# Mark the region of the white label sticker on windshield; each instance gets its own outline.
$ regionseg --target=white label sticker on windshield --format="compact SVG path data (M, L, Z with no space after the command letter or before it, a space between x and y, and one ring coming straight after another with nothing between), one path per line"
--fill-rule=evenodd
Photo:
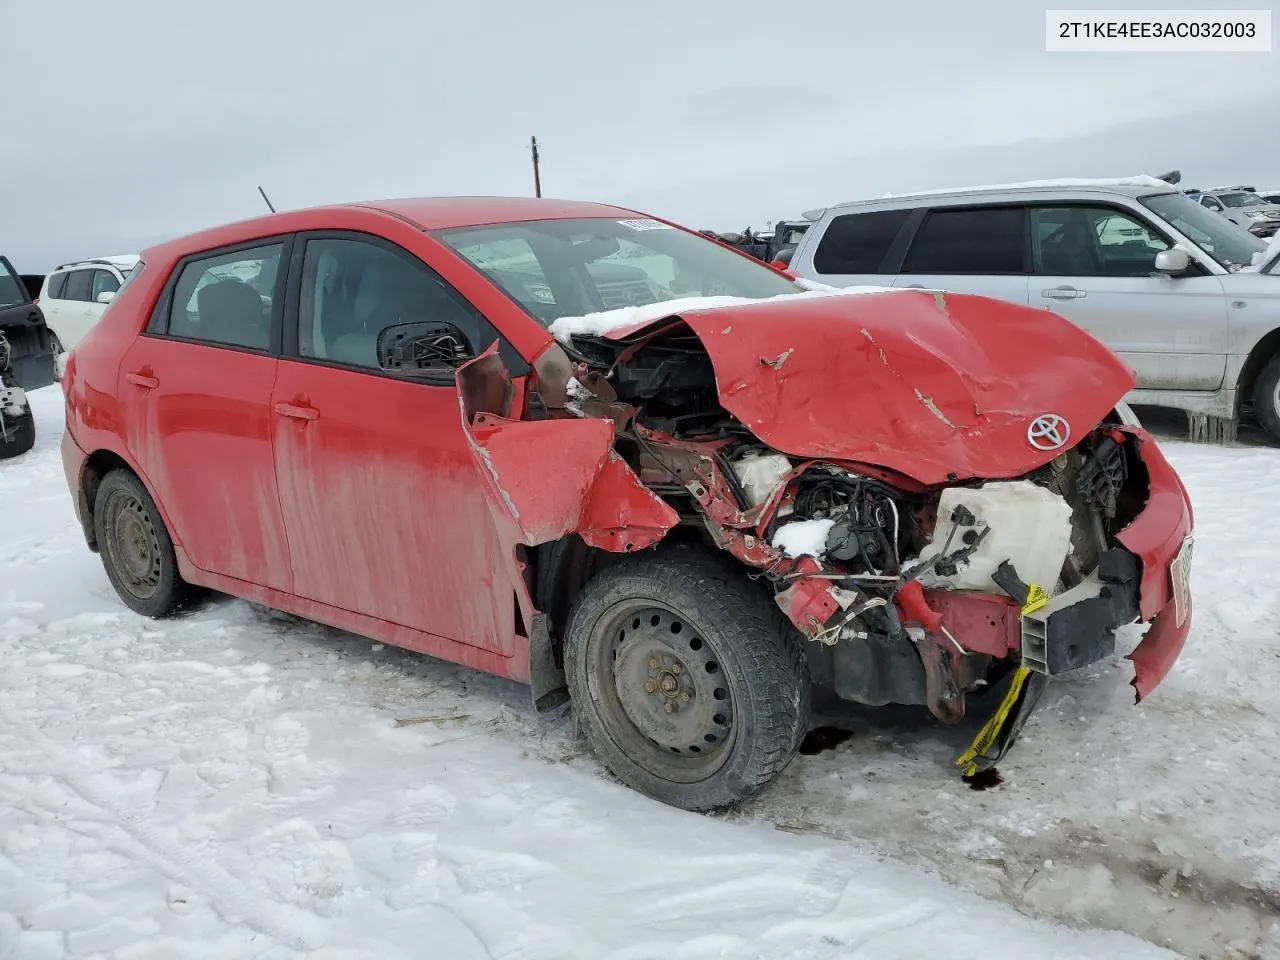
M616 221L621 225L636 231L644 231L662 229L672 229L669 225L653 219L630 219Z

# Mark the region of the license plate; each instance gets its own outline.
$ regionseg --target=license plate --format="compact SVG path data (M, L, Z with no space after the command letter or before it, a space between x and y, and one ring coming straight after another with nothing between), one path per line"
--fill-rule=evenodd
M1185 621L1190 607L1190 577L1193 549L1193 536L1189 533L1184 540L1178 552L1170 564L1170 574L1177 626L1181 627Z

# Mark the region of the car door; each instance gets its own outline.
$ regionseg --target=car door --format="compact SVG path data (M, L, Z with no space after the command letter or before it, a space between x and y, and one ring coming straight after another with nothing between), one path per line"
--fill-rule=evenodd
M127 350L120 367L118 393L124 411L129 449L166 511L176 537L195 566L208 573L285 592L293 588L288 549L275 480L271 395L276 373L281 310L271 306L243 277L274 269L287 256L291 239L276 237L200 253L177 263L144 331Z
M1064 204L1034 206L1031 211L1034 276L1033 303L1046 307L1093 334L1116 352L1136 371L1139 389L1207 391L1218 390L1225 376L1228 329L1227 301L1221 281L1194 265L1184 276L1172 277L1155 272L1155 255L1173 244L1156 227L1133 212L1107 205Z
M1028 277L1030 262L1026 233L1026 211L1018 205L936 207L928 212L911 242L893 283L894 287L917 287L981 295L1025 305L1028 301Z
M284 351L272 399L277 473L294 577L294 592L300 597L505 656L513 654L515 604L495 528L461 418L454 368L498 338L486 320L417 256L385 240L358 232L300 234L290 271L290 292ZM420 326L397 328L403 343L413 342L420 362L409 377L383 369L379 362L379 334L404 322Z

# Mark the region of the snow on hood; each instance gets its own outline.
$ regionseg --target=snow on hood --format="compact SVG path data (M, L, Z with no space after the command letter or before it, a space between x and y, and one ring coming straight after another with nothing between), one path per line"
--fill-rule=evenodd
M929 485L974 478L1011 480L1047 463L1097 425L1136 383L1132 372L1106 346L1055 313L984 297L907 289L861 290L864 296L835 296L818 292L758 300L697 300L684 307L678 301L637 311L653 319L637 324L634 312L600 335L621 342L649 335L678 309L678 320L700 339L712 363L721 404L769 447L794 457L852 462L887 468ZM1063 445L1046 450L1031 443L1030 423L1042 415L1055 415L1068 423L1070 436Z
M688 297L576 316L560 317L549 326L549 332L559 341L568 344L573 336L603 336L621 333L659 320L689 312L770 302L876 293L899 292L898 288L870 286L837 287L808 280L796 280L797 285L803 288L803 292L760 299L729 296Z
M1251 265L1242 267L1240 272L1264 272L1273 273L1280 255L1280 231L1273 235L1264 251L1254 254Z

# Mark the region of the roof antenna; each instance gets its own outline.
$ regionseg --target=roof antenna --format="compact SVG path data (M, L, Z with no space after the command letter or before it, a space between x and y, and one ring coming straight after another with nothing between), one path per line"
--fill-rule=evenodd
M270 211L274 214L276 210L267 196L263 188L259 185L257 189L261 195L264 201L267 205Z

